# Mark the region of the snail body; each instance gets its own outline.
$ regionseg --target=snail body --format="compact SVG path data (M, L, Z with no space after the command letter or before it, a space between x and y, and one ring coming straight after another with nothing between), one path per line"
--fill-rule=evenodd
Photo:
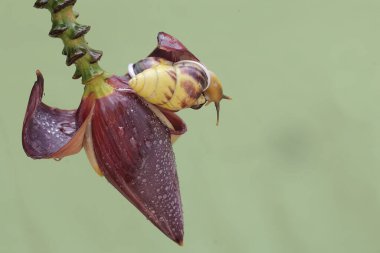
M128 84L136 93L146 101L161 108L172 111L178 111L187 108L199 109L206 103L214 102L217 110L217 117L219 121L219 103L222 98L231 99L223 94L222 87L220 81L213 72L209 71L205 66L198 62L187 60L179 61L174 63L157 57L149 57L128 66L128 74L132 77Z

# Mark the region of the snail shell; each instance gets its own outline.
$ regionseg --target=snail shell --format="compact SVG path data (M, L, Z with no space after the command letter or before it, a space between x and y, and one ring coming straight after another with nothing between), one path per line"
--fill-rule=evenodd
M139 61L134 64L129 64L128 68L128 72L131 77L133 78L133 77L147 69L157 66L161 64L168 65L172 65L173 63L162 58L156 57L148 57Z
M176 111L198 105L203 92L207 89L210 83L210 76L208 71L203 65L198 62L192 61L181 61L174 63L158 58L150 57L129 66L129 73L132 78L129 82L130 87L141 97L145 99L147 102L172 111Z

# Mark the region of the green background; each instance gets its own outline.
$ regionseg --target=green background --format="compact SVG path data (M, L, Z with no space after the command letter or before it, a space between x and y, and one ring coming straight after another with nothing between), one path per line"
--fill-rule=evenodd
M188 110L179 113L188 124L188 133L176 143L175 148L185 215L185 247L177 246L163 235L108 183L94 173L83 152L58 162L51 160L33 160L26 157L21 147L21 129L26 106L37 68L41 70L46 80L44 102L60 108L77 108L83 88L79 81L70 80L75 68L65 67L61 40L49 38L47 34L51 27L49 11L32 8L34 1L0 0L0 78L1 82L0 105L0 253L148 252L247 253L300 252L380 252L380 34L380 2L376 0L291 0L213 1L197 0L101 1L79 0L75 9L80 12L79 22L93 26L87 38L91 46L105 51L100 65L107 70L119 74L126 73L128 64L144 57L156 46L156 32L164 31L177 37L212 70L216 72L224 83L225 93L233 97L233 101L223 101L220 126L216 128L214 108L210 106L198 111Z

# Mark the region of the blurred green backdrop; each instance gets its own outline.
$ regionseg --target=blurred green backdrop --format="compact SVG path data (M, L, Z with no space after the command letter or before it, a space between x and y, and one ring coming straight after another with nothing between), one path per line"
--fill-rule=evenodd
M201 0L94 1L78 0L76 10L80 12L79 22L93 26L87 38L92 47L105 51L100 64L107 70L119 74L126 73L128 64L145 56L156 46L156 32L164 31L177 37L223 80L226 92L234 100L222 102L221 125L215 128L215 114L213 106L199 111L188 110L180 113L188 125L188 133L176 143L175 148L185 214L185 247L179 247L164 236L154 227L106 181L95 174L83 153L57 162L50 160L33 161L25 156L21 144L21 128L28 97L35 78L34 70L39 68L45 76L45 103L62 108L77 108L83 88L79 81L70 80L75 68L65 67L61 41L46 36L51 26L49 12L32 8L34 1L2 0L0 4L0 73L1 81L0 122L0 253L129 252L195 252L199 253L248 252L272 253L337 252L380 252L380 22L380 2L376 0L288 0L237 0L233 1Z

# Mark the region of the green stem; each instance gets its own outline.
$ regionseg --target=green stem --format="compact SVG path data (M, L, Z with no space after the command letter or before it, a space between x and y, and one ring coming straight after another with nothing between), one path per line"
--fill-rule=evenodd
M52 28L48 34L52 37L61 38L64 44L63 54L67 56L66 63L69 66L75 63L76 67L75 73L72 78L76 79L82 77L82 83L85 84L89 83L93 78L104 75L105 71L97 64L102 55L101 51L90 48L85 40L84 35L90 30L90 26L82 25L76 22L78 14L74 13L73 8L77 0L37 0L34 6L37 8L43 8L47 9L51 12Z

